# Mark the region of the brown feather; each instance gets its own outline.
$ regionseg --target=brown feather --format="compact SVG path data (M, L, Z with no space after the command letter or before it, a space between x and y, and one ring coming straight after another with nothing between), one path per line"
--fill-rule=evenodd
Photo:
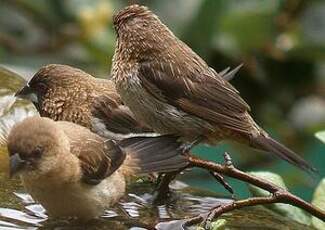
M123 101L130 108L137 118L141 118L156 131L165 134L171 134L179 136L184 140L191 141L201 138L206 142L214 139L216 143L222 139L231 139L244 143L254 143L256 137L260 136L264 131L258 127L249 114L250 107L240 96L238 91L220 75L215 71L187 45L181 41L160 21L158 17L144 6L135 5L127 7L114 16L113 22L117 35L117 42L113 62L113 78ZM306 162L302 163L293 152L287 151L270 141L263 140L264 146L259 145L263 150L272 151L293 163L304 169L313 169ZM271 148L264 148L266 144L273 147Z
M157 63L155 66L151 62L151 65L145 64L141 65L138 76L140 78L144 88L159 100L164 99L171 104L187 113L194 115L213 123L221 128L226 127L235 131L240 131L243 133L250 133L254 128L247 118L249 117L248 111L249 107L232 87L227 88L227 83L224 81L222 85L217 83L222 79L203 75L199 80L193 81L193 77L189 78L185 76L178 75L170 76L170 67L166 64L163 71L165 72L159 71Z
M82 176L83 181L89 184L97 184L117 170L121 166L124 161L126 154L115 142L111 141L106 141L102 138L95 134L91 132L87 129L69 122L61 121L57 123L61 129L65 132L70 142L70 149L71 153L75 155L79 158L82 171L83 175Z
M123 104L118 104L113 100L105 95L104 95L97 98L92 105L92 116L100 120L104 125L106 129L112 132L123 134L138 133L152 132L152 130L148 128L142 123L137 121L132 113L127 106L121 105ZM92 124L92 129L97 133L100 131L95 128Z
M39 102L36 106L41 116L48 117L57 121L69 121L91 129L95 132L99 131L93 127L93 119L98 117L104 125L104 128L113 133L117 133L126 134L134 132L140 133L152 131L140 122L136 121L132 113L121 101L120 97L116 91L114 83L110 80L98 79L79 69L70 66L64 65L51 64L43 67L37 72L29 82L27 87L37 94Z

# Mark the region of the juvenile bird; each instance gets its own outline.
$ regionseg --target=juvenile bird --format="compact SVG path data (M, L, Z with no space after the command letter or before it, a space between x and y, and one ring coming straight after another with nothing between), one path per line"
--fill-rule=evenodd
M117 13L112 20L117 36L117 42L114 56L112 73L117 89L123 101L135 115L137 119L143 121L155 131L162 134L172 134L180 137L184 141L189 143L188 147L200 142L211 144L215 144L222 140L228 139L249 145L258 149L273 153L304 170L315 171L309 164L298 155L273 139L261 128L257 125L250 115L250 107L240 96L238 91L183 42L178 39L159 19L159 18L144 6L131 5Z
M124 105L115 89L114 83L109 80L96 78L79 69L66 65L52 64L43 67L37 72L25 86L16 93L16 96L22 98L30 100L35 106L41 116L48 117L56 121L61 120L70 121L90 129L100 135L117 140L125 138L133 134L144 133L152 131L142 123L136 120L132 112Z
M187 166L187 159L182 155L175 138L167 136L153 137L136 137L117 142L105 139L93 133L86 128L66 121L54 121L48 118L36 117L30 117L15 125L10 132L8 139L8 150L10 158L10 175L19 175L27 192L46 209L50 217L75 217L87 220L102 215L105 209L115 204L125 193L127 180L134 175L143 173L160 172L169 172Z
M128 137L135 136L153 136L157 135L150 129L141 122L136 120L133 114L128 107L124 105L115 89L114 83L110 80L98 79L77 68L65 65L52 64L43 67L37 72L25 86L16 93L17 97L30 100L34 104L41 116L48 117L56 121L61 120L70 121L88 128L102 137L111 138L115 140L121 140ZM168 182L174 178L176 174L158 187L159 193L157 200L164 200L168 189ZM236 74L240 67L240 65L232 70L228 68L220 72L223 78L229 80Z

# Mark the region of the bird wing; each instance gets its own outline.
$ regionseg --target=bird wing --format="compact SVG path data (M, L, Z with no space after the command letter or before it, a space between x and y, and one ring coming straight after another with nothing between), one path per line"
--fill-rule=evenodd
M70 150L72 154L76 155L79 159L82 172L82 179L84 183L91 184L97 184L109 176L117 170L121 166L124 161L126 157L126 153L122 150L116 142L111 140L105 140L87 129L78 125L69 122L61 121L57 123L59 123L66 134L69 138L70 144Z
M172 63L163 63L160 59L160 62L151 62L141 63L138 68L137 75L140 79L143 86L149 93L157 99L170 104L187 113L199 117L216 125L245 133L249 132L252 126L249 121L250 117L247 112L251 109L246 102L241 98L238 91L229 83L214 71L209 68L203 68L200 66L197 68L191 68L184 66L176 66Z
M111 133L122 134L141 133L152 132L152 130L147 127L142 123L137 121L132 113L128 107L118 102L113 98L106 95L101 95L95 99L94 103L93 103L91 112L92 114L92 127L94 132L99 133L105 133L105 131L109 131Z
M176 171L183 168L187 167L189 165L188 156L183 154L182 143L178 142L178 138L174 136L166 135L161 136L151 137L135 137L129 138L119 141L119 145L123 147L127 153L127 157L124 163L125 167L131 173L135 174L139 174L157 172L167 172Z

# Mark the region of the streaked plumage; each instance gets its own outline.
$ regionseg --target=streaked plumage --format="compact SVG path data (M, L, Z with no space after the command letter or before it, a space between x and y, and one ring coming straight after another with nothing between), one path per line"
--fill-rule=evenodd
M32 101L39 112L41 116L48 117L57 121L61 120L68 121L84 126L101 135L109 138L120 139L134 133L141 133L150 132L149 128L145 127L141 122L135 120L133 113L123 104L115 89L114 83L109 80L95 78L82 70L65 65L52 64L42 67L22 89L15 94L18 96Z
M202 138L205 143L214 144L225 139L234 140L275 154L302 169L314 171L312 167L298 155L273 139L253 121L249 113L251 108L240 96L238 91L185 44L181 41L150 11L144 6L132 5L122 10L115 15L113 21L117 36L117 43L113 61L113 76L117 90L120 94L123 101L128 106L138 119L143 121L155 131L164 134L172 134L180 137L189 143Z

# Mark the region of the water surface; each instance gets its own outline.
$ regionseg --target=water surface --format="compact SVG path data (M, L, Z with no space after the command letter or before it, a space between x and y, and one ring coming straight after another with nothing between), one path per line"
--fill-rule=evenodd
M41 205L37 204L24 190L20 183L19 179L8 179L8 159L6 145L6 136L12 125L28 116L35 114L37 113L31 104L21 101L16 101L13 95L24 83L24 80L17 75L0 67L0 189L0 230L29 229L126 229L138 230L145 229L158 229L162 230L173 229L180 229L184 219L195 215L207 213L214 206L232 201L219 194L200 189L195 189L188 186L181 182L174 183L172 197L165 205L157 206L152 205L152 195L154 192L154 184L146 180L139 180L129 185L127 193L116 206L110 209L100 218L87 223L81 223L76 220L54 220L47 217L46 212ZM251 207L223 215L221 218L226 220L227 229L308 229L307 226L299 224L272 212L265 208L261 207Z

